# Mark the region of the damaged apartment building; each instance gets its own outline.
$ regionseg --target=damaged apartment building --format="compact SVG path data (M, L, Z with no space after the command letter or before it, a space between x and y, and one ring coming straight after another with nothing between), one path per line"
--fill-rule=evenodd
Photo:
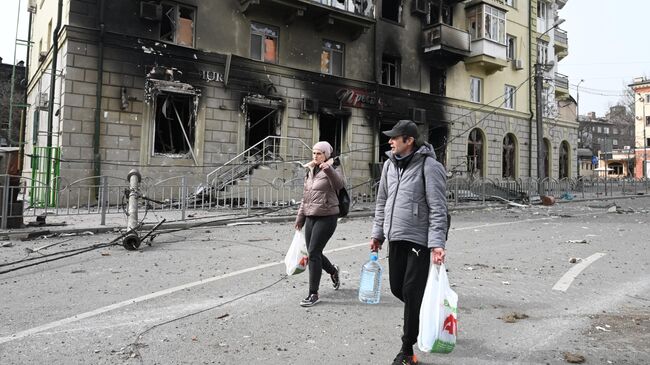
M450 0L144 0L42 0L29 2L34 14L30 36L35 45L30 72L28 125L25 142L33 160L46 154L60 157L57 173L69 180L101 175L123 178L134 165L146 176L161 178L185 174L198 183L220 166L269 137L301 140L307 147L319 140L328 140L340 156L351 186L376 178L387 147L387 138L380 133L401 119L413 119L452 175L485 178L535 177L537 161L532 70L538 59L558 61L566 52L566 34L552 28L557 12L567 1ZM576 135L575 121L562 120L557 112L558 100L568 95L568 83L555 82L555 66L547 63L544 89L545 173L554 178L574 176ZM24 175L41 166L27 158L24 167Z

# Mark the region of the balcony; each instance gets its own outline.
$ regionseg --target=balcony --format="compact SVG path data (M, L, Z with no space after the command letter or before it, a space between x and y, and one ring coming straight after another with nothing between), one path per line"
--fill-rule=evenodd
M569 98L570 94L569 93L569 81L568 76L555 72L555 95L556 99L564 99Z
M309 21L313 23L318 32L330 27L349 29L351 38L355 39L368 30L375 22L375 0L367 0L362 2L353 0L239 0L242 13L254 12L266 16L278 12L284 15L284 24L291 24L297 17L308 16Z
M451 66L470 55L470 34L466 31L458 29L446 24L438 23L424 28L422 34L422 46L425 58L430 65L440 68L446 68Z
M555 53L558 59L558 61L562 59L568 55L568 37L567 32L561 29L556 28L554 32L554 43Z
M558 7L558 9L561 9L566 5L567 1L568 0L557 0L555 1Z
M471 50L469 58L464 60L467 70L477 69L482 70L489 74L499 71L505 68L508 64L506 56L506 45L501 44L487 39L476 39L471 42Z

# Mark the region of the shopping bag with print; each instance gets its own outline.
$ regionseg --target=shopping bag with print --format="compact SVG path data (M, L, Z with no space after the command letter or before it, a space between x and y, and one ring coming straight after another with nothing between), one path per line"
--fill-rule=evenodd
M454 348L456 343L457 331L457 305L458 297L456 293L450 288L446 270L444 264L439 265L431 265L420 311L420 319L418 341L418 345L419 349L426 352L439 353L450 353Z
M304 233L302 230L296 230L291 244L284 259L287 275L294 275L305 271L308 263L308 256Z

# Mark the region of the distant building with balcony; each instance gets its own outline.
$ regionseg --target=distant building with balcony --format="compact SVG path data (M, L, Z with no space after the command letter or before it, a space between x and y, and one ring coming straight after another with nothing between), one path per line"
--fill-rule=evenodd
M510 178L536 177L536 148L532 72L537 56L530 40L543 33L564 1L551 1L541 8L537 1L485 0L460 1L456 0L335 0L139 1L71 0L64 2L61 32L54 34L53 24L57 24L56 0L43 0L36 4L32 33L34 48L28 91L29 105L26 149L34 155L47 146L49 134L60 159L59 172L69 180L102 174L123 178L135 164L143 174L163 178L184 173L195 182L268 137L297 138L310 145L319 140L328 140L342 158L345 174L353 185L374 178L388 148L387 139L382 133L401 119L414 119L449 171L462 176ZM577 143L575 123L550 115L545 125L547 175L557 178L575 175L573 165L568 164ZM50 90L51 63L56 55L55 90ZM556 60L567 48L565 35L562 52L554 52L552 44L546 56ZM558 87L545 102L554 109ZM27 158L24 169L27 175L34 165ZM59 53L54 55L54 40L59 44ZM547 9L539 17L535 9ZM553 31L541 38L556 37Z

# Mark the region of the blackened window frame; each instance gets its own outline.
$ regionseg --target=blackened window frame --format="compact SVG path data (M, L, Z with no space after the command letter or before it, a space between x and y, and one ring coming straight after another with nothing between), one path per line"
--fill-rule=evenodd
M250 31L250 58L256 60L261 61L266 63L277 64L279 63L280 28L272 25L256 22L251 22ZM275 44L274 61L268 61L265 59L266 49L265 41L267 38L275 40ZM259 58L254 57L253 50L254 46L253 41L255 37L259 37L260 41Z
M196 36L195 32L196 28L197 9L193 6L181 3L170 1L161 1L162 10L162 18L159 27L159 40L162 42L166 42L185 47L194 48L196 47ZM180 43L178 37L180 20L181 18L186 19L192 19L192 41L190 45ZM165 34L171 36L171 38L165 38L162 33L164 24L166 20L167 17L171 23L171 28L169 32ZM182 16L183 10L191 11L191 18L189 18ZM168 15L170 10L174 10L174 19L171 19Z
M383 85L395 87L400 87L400 82L401 62L400 58L387 55L382 56L381 76L380 83Z
M323 46L321 56L321 73L323 73L335 76L339 76L343 77L345 72L345 44L327 39L323 39ZM339 72L335 72L334 67L335 69L334 55L336 54L340 55L340 59ZM323 69L323 58L327 52L329 56L328 69L326 72Z

